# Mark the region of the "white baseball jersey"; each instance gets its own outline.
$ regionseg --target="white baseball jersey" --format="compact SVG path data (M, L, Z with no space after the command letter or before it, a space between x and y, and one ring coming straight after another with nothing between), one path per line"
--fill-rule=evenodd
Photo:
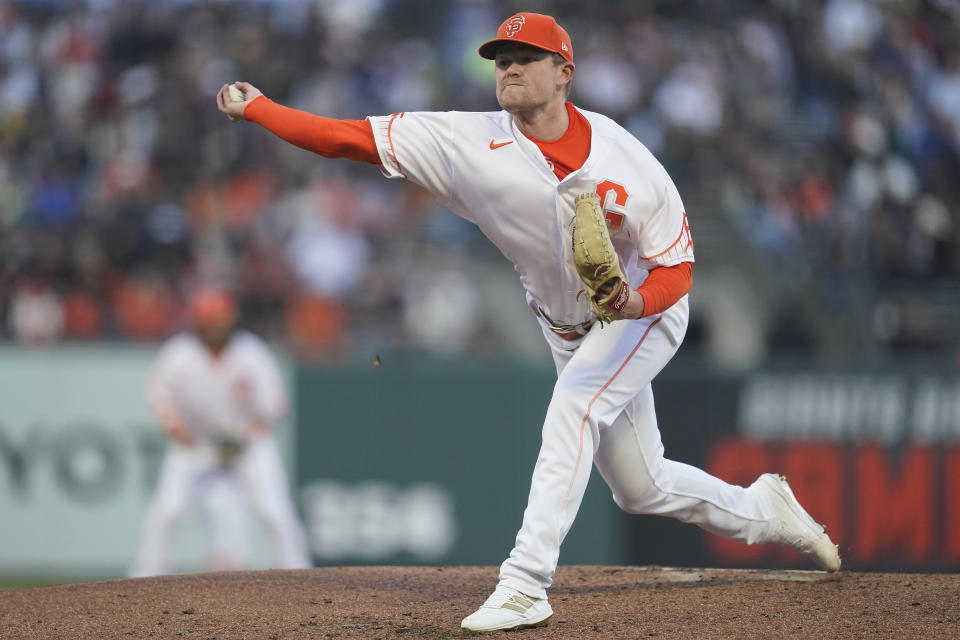
M388 178L404 177L428 189L455 213L471 221L514 263L531 302L556 324L577 325L593 318L588 301L576 295L584 286L574 267L570 234L575 196L589 191L599 193L625 276L632 287L640 286L650 269L693 260L693 248L681 198L667 172L643 144L606 116L581 110L591 125L591 151L583 166L559 182L538 147L519 130L508 112L409 112L370 118L382 162L381 169ZM673 327L678 342L683 328Z
M166 413L174 412L193 436L202 439L223 436L245 437L247 428L252 420L263 420L270 424L282 418L288 411L288 401L282 379L274 359L265 343L259 337L238 329L217 357L191 332L185 331L170 338L162 347L150 376L148 386L148 398L152 410L163 420Z
M516 265L531 305L557 325L578 325L593 318L588 300L576 298L583 285L574 268L570 229L577 194L598 192L624 274L632 287L640 286L652 268L693 260L693 248L681 198L664 168L639 141L604 115L581 111L591 126L590 154L582 167L559 181L536 144L520 132L509 113L404 113L370 118L385 176L404 177L432 191L450 209L474 223ZM593 326L576 340L565 340L550 330L540 317L559 374L544 421L540 452L534 469L528 502L514 548L500 568L500 584L536 598L545 598L557 565L560 545L572 525L594 464L612 491L615 502L630 513L655 513L693 522L714 533L750 543L769 539L773 509L760 492L726 484L696 468L664 458L650 382L674 355L687 328L688 304L686 295L660 315Z

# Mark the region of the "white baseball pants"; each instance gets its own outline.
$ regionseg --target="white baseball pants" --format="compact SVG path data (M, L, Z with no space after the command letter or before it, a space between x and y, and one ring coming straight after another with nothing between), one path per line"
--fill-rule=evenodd
M233 482L236 489L247 496L255 510L265 521L275 543L278 566L282 568L305 568L311 566L305 532L290 496L280 454L273 439L268 436L254 436L232 468L226 471L218 468L216 448L211 444L202 443L189 447L174 443L170 445L161 466L157 488L144 520L140 544L134 564L130 572L131 577L158 575L169 572L169 553L176 525L192 503L225 479ZM211 524L213 546L225 547L227 552L236 552L235 547L243 542L230 528L237 521L235 508L227 503L209 512L212 517L226 517L227 521Z
M715 534L749 543L758 542L774 518L771 506L748 489L731 485L689 465L665 459L656 417L651 381L675 354L686 328L688 312L686 297L662 314L638 320L614 322L601 327L596 323L574 352L552 348L558 376L542 430L542 444L533 474L528 503L514 549L500 569L500 583L534 597L545 598L558 563L560 545L572 525L586 489L593 463L609 486L616 504L628 513L665 515L695 524Z

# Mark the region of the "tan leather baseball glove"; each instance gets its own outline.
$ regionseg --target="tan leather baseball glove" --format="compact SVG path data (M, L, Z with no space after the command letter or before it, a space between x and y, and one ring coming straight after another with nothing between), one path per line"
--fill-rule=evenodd
M572 251L576 269L586 288L577 295L587 294L595 313L601 321L609 322L618 319L629 298L629 288L619 264L619 259L611 240L601 205L600 197L595 193L584 193L575 198L575 213L572 223Z

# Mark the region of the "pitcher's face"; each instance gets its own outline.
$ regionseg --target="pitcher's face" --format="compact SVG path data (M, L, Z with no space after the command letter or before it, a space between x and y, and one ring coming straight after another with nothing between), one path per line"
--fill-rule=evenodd
M570 63L556 64L551 53L531 46L511 43L503 46L498 50L495 58L496 72L496 88L497 98L501 108L511 113L539 108L554 99L557 93L564 91L564 87L572 76L574 66Z

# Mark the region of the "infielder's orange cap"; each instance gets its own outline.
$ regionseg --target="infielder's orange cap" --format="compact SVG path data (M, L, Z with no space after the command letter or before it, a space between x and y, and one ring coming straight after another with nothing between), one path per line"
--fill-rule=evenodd
M480 56L487 59L495 59L497 50L503 45L510 42L517 42L530 45L560 55L569 62L573 62L573 51L570 37L564 29L560 27L552 16L534 13L521 12L514 15L502 23L498 30L496 39L487 42L480 46L478 51Z
M237 312L235 303L231 294L224 289L209 287L198 290L192 295L189 302L189 309L192 322L198 326L220 326L233 324L236 320Z

